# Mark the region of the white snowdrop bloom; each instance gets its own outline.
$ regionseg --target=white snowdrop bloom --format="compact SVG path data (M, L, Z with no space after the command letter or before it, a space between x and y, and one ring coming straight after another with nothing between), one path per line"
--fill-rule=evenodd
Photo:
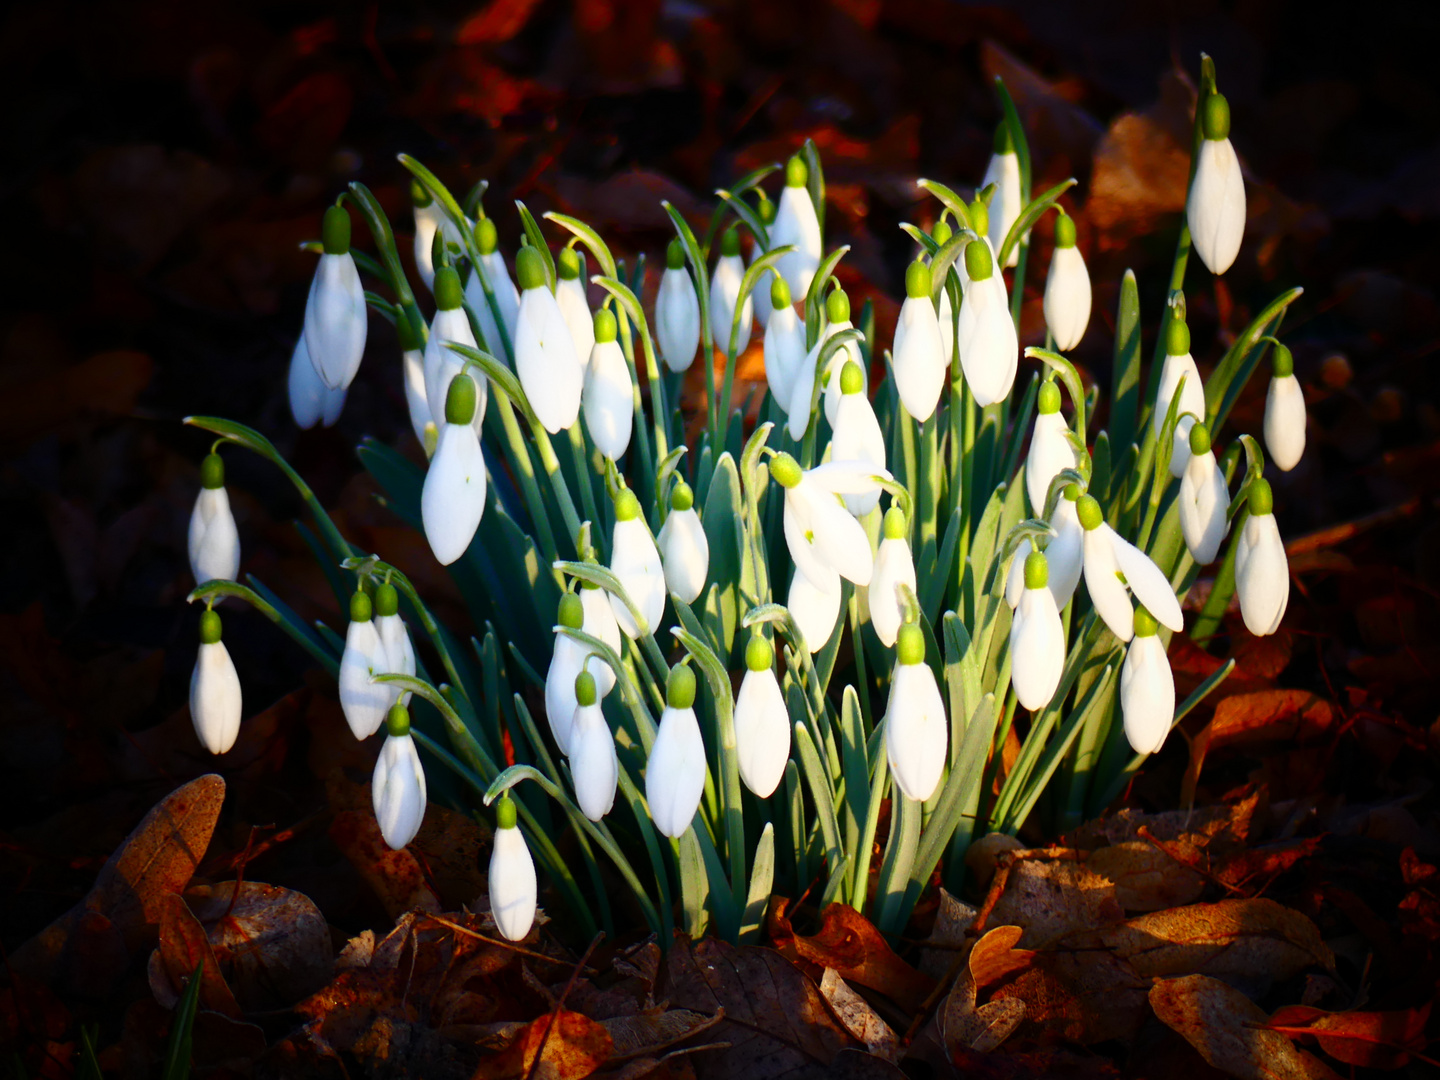
M1056 535L1050 539L1045 550L1048 566L1048 586L1056 601L1057 608L1062 610L1070 601L1082 574L1084 529L1080 524L1076 509L1076 502L1082 493L1074 483L1067 485L1048 523L1056 530ZM1024 587L1023 570L1025 558L1033 548L1029 540L1023 540L1017 547L1006 586L1006 601L1013 610L1018 604Z
M407 316L403 314L397 321L397 332L402 350L402 366L408 415L417 440L429 452L438 436L438 426L434 419L434 413L429 404L425 379L424 354L424 344ZM427 446L427 430L432 433Z
M356 738L362 740L374 734L380 727L392 702L391 688L382 683L372 682L372 676L390 673L389 661L374 622L372 601L362 590L351 596L349 622L338 677L339 700L346 720Z
M783 277L773 276L769 291L771 310L763 340L763 357L767 382L774 400L787 415L791 404L795 382L806 359L805 328L791 302L791 295ZM808 395L806 404L808 413Z
M1009 395L1018 366L1019 347L1014 325L1005 302L1003 279L995 272L989 247L980 241L972 241L966 246L964 260L971 280L958 319L958 342L962 369L977 405L982 407L998 403Z
M1075 348L1083 338L1091 312L1092 302L1091 284L1086 264L1076 244L1076 230L1073 218L1062 213L1055 225L1055 246L1047 276L1043 302L1044 317L1058 351L1067 352Z
M1267 394L1263 425L1265 444L1271 459L1281 471L1289 471L1297 465L1305 449L1307 416L1303 391L1293 369L1293 357L1288 347L1276 342L1273 355L1272 377Z
M700 517L694 506L693 492L689 485L680 480L671 493L671 511L663 523L657 539L662 561L667 590L688 604L693 604L705 589L709 568L709 545Z
M622 651L622 635L614 614L612 603L608 593L598 587L582 582L579 587L583 616L581 628L586 633L606 644L618 657ZM600 695L602 699L610 693L616 682L615 672L605 663L592 664L590 669L596 677Z
M615 575L644 620L644 626L638 626L627 605L618 597L611 596L611 606L620 629L632 640L657 629L663 614L666 592L666 580L661 557L634 493L624 488L615 498L615 522L612 532L610 571Z
M887 647L893 646L904 619L904 609L899 588L903 583L913 592L917 589L913 556L907 540L907 523L904 512L892 505L884 516L882 537L875 559L874 569L868 591L868 601L871 625L880 641Z
M1183 377L1185 386L1179 389L1180 396L1170 469L1171 475L1178 478L1183 474L1190 455L1188 439L1191 426L1198 420L1204 420L1206 413L1203 381L1190 352L1190 336L1187 324L1179 318L1172 318L1166 329L1166 357L1162 368L1153 421L1157 439Z
M322 229L323 253L316 269L306 306L303 329L308 354L321 380L331 389L346 389L353 380L363 356L367 332L367 313L364 291L350 248L350 218L342 206L332 206L325 212Z
M873 571L873 556L865 530L836 495L866 495L880 491L876 477L890 479L890 473L867 462L833 461L802 473L794 458L784 453L775 455L768 463L772 477L785 489L784 530L794 565L816 583L824 582L826 568L859 585L868 585Z
M481 261L504 326L505 334L501 334L501 323L497 323L495 313L492 309L479 271L472 269L465 284L464 294L466 302L475 316L484 339L483 347L503 364L512 364L512 359L506 345L506 336L513 338L514 317L518 307L518 295L497 250L498 238L495 225L490 219L482 219L475 226L476 244L481 253Z
M1077 516L1085 531L1083 541L1084 577L1095 610L1116 637L1127 642L1133 637L1133 610L1130 598L1131 593L1165 626L1176 632L1183 630L1183 618L1179 603L1167 578L1149 557L1116 533L1104 520L1102 511L1094 498L1087 494L1079 498L1076 505Z
M309 356L302 332L293 351L288 371L287 387L290 410L298 428L306 431L319 423L326 427L333 426L343 410L347 390L343 388L332 390L324 384Z
M1157 635L1158 623L1143 606L1136 610L1134 620L1135 636L1128 647L1120 678L1120 702L1125 733L1132 748L1136 753L1153 754L1160 750L1172 725L1175 712L1175 689L1173 676L1164 645Z
M576 702L571 728L570 763L577 804L586 817L597 822L612 809L618 782L618 760L613 736L603 715L594 677L588 670L582 670L576 677L573 692Z
M1239 250L1246 222L1246 199L1240 163L1228 137L1230 129L1230 111L1226 97L1214 92L1204 101L1202 122L1205 136L1200 147L1194 176L1187 201L1187 219L1194 249L1211 272L1220 276L1230 268Z
M773 668L773 646L757 632L751 637L746 649L746 670L734 705L734 727L739 770L745 784L757 797L766 798L776 791L790 754L791 730L787 706Z
M557 630L545 684L545 708L551 732L562 755L570 755L574 715L577 707L576 678L585 667L585 661L592 654L585 646ZM584 607L580 596L568 592L561 596L557 616L558 625L576 630L584 629ZM608 664L600 663L593 666L595 671L611 671ZM612 687L614 675L610 672Z
M799 300L807 296L822 257L822 237L816 209L807 188L808 169L802 157L798 153L787 160L785 184L780 197L774 222L768 230L771 249L792 245L796 249L780 259L777 268L786 281L792 296Z
M808 651L813 654L824 648L836 630L842 605L843 594L840 576L834 571L823 565L818 568L820 579L816 582L796 568L793 574L786 601L786 606L804 638Z
M873 408L863 391L864 377L858 365L847 361L840 375L842 394L831 443L831 453L835 459L868 465L877 476L886 469L886 442ZM863 494L847 494L843 496L846 508L851 514L859 517L869 513L878 503L880 491L878 486Z
M447 566L460 558L469 547L483 515L487 489L487 476L483 454L473 423L476 393L475 382L467 373L454 376L448 387L444 422L422 486L421 515L425 535L438 562Z
M1236 547L1235 574L1236 590L1243 619L1248 630L1256 636L1268 636L1278 630L1288 605L1289 593L1288 559L1273 513L1273 494L1267 481L1257 479L1251 482L1248 503L1249 512Z
M230 750L237 738L242 716L241 687L235 667L221 638L222 630L220 615L207 607L200 619L200 644L190 686L189 702L192 722L200 743L212 754L222 754Z
M744 260L741 255L738 229L733 226L722 235L720 257L711 276L709 302L712 343L724 355L729 355L737 302L745 270ZM740 309L738 334L736 341L735 355L739 356L748 346L753 324L753 303L748 295Z
M1224 475L1212 451L1208 429L1200 422L1192 426L1189 437L1190 456L1179 489L1179 514L1183 537L1191 556L1198 565L1204 566L1214 561L1220 546L1229 529L1227 518L1229 494Z
M1054 596L1048 586L1048 564L1044 552L1032 551L1026 555L1023 566L1024 588L1012 620L1009 643L1013 686L1020 704L1033 712L1049 704L1059 684L1065 660L1066 647L1064 630Z
M997 186L989 208L988 237L994 251L999 252L1009 232L1023 209L1019 160L1008 123L1002 120L996 130L993 153L980 186L982 190L993 183ZM1005 264L1006 268L1016 267L1018 260L1018 243L1011 251Z
M827 297L825 306L827 323L815 345L809 351L797 369L788 410L788 431L798 441L803 437L813 417L810 408L820 354L830 338L843 331L855 328L850 320L851 310L848 295L838 287ZM826 418L833 430L836 421L841 395L839 375L847 361L857 363L865 380L861 393L868 393L868 378L864 359L857 341L850 340L832 353L819 374Z
M224 485L224 464L219 454L213 451L202 460L200 473L202 486L193 508L188 529L188 551L191 568L197 585L213 580L235 580L240 560L238 533Z
M920 626L907 622L900 630L897 639L897 659L890 688L885 719L887 756L892 774L904 795L922 803L934 793L948 759L948 726L942 697L933 672L925 661L925 642Z
M386 673L414 676L416 672L416 664L412 641L404 621L398 612L398 592L390 582L383 582L376 586L374 604L374 622L387 663ZM391 703L407 704L412 693L388 686Z
M666 269L662 275L655 303L655 337L661 355L671 372L684 372L694 361L700 342L701 320L699 301L694 282L685 264L685 250L677 238L669 243L666 256Z
M759 276L752 294L755 317L762 328L767 328L772 311L771 292L773 281L784 279L772 271L765 271ZM768 230L774 223L776 208L763 191L758 190L759 200L757 215ZM748 261L751 266L770 249L758 237L754 237L754 241Z
M427 289L433 290L434 268L433 255L436 232L442 232L447 246L452 249L451 254L458 254L463 247L463 241L446 212L418 179L412 179L410 188L415 228L413 251L416 267Z
M608 458L616 460L622 459L631 441L634 413L634 389L625 357L617 341L617 324L613 313L602 307L593 317L593 331L594 343L584 379L582 405L586 428L597 448Z
M906 298L900 310L895 331L893 360L895 383L906 412L922 424L933 415L945 386L947 371L940 321L931 298L931 276L929 267L918 258L906 270Z
M1034 517L1043 516L1050 485L1061 470L1077 468L1076 453L1068 438L1070 429L1060 412L1061 396L1058 384L1053 381L1046 381L1041 384L1037 397L1037 413L1025 466L1026 490Z
M706 767L705 748L693 706L695 695L695 675L688 667L677 665L671 669L667 682L667 705L662 714L645 768L646 797L651 816L658 830L667 837L678 838L691 826L703 792Z
M436 273L434 291L437 309L431 324L424 351L425 392L437 430L444 431L447 393L453 379L465 369L465 360L446 345L453 343L475 348L477 344L473 335L469 319L463 307L463 294L457 272L451 267L443 267ZM488 379L477 370L472 377L476 380L476 407L471 423L476 435L480 435L484 416L488 403Z
M542 426L552 435L569 428L578 417L583 387L584 370L578 358L572 336L555 297L547 286L542 258L538 251L528 246L518 252L516 260L521 296L514 341L516 373L527 398Z
M492 915L499 931L507 940L518 941L525 938L532 927L536 911L537 881L533 859L518 826L516 805L506 792L496 804L496 828L489 867L488 890Z
M387 733L372 778L372 803L376 819L387 846L394 850L403 849L413 840L422 824L427 803L427 793L425 776L410 730L410 718L405 705L397 703L389 709L386 720Z
M575 348L577 359L584 371L588 366L595 341L593 316L589 308L585 285L581 278L581 263L579 255L572 247L561 248L557 261L557 283L555 298L568 328Z

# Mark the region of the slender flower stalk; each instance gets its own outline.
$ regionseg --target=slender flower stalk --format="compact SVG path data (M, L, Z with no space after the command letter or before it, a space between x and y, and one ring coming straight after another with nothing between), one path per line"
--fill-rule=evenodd
M934 793L947 760L948 726L942 697L933 672L925 660L924 635L917 624L907 623L900 629L897 639L897 659L892 678L885 721L887 755L892 773L904 796L923 803Z
M208 752L218 755L228 752L236 741L242 717L242 697L238 674L223 642L220 615L207 607L200 619L200 644L190 686L189 702L192 721L197 737Z
M203 460L201 466L201 489L193 508L188 531L188 554L193 575L198 585L213 580L235 580L240 560L240 549L237 529L224 484L224 463L219 454L212 451Z
M679 481L671 492L671 511L667 516L657 537L667 589L688 604L693 604L702 593L707 582L710 555L708 542L700 517L694 506L694 491L683 481Z
M1134 620L1135 635L1128 647L1120 678L1120 700L1125 734L1133 750L1142 754L1158 754L1168 734L1175 714L1175 688L1173 675L1163 643L1158 639L1158 621L1142 606L1136 610Z
M706 772L705 748L694 709L696 682L694 673L683 664L671 668L667 681L667 705L663 712L645 770L646 798L657 829L667 837L678 838L690 827L698 809Z
M529 934L536 914L537 882L533 859L517 824L517 808L507 792L496 802L496 828L489 868L488 889L492 915L499 931L507 940L520 941Z
M389 708L386 719L386 734L372 779L372 803L377 822L387 846L394 850L402 850L414 839L422 824L427 803L427 793L425 776L410 730L410 716L404 704L396 703Z

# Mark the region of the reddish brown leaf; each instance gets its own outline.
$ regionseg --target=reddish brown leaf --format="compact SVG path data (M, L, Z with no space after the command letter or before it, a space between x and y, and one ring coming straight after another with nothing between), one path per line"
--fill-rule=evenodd
M795 934L785 914L788 901L777 896L772 903L769 925L771 939L783 955L815 964L821 968L833 968L844 978L883 993L908 1010L917 1009L934 988L934 980L918 971L897 956L874 926L858 912L846 904L831 904L822 911L822 926L818 933L809 937Z
M604 1026L580 1014L562 1009L538 1018L524 1027L507 1050L482 1062L473 1075L473 1080L513 1080L532 1075L539 1075L560 1080L579 1080L592 1074L609 1060L613 1047L611 1036Z
M1103 948L1058 948L1036 953L1029 964L995 990L991 1003L1013 998L1024 1002L1026 1015L1016 1031L1019 1039L1048 1041L1060 1040L1087 1045L1115 1039L1132 1040L1145 1022L1148 980L1141 976L1126 961Z
M280 1007L291 1004L327 984L333 971L332 947L327 922L313 902L302 893L256 882L242 882L237 897L234 882L225 882L215 886L192 890L187 896L193 911L208 931L209 940L239 999L251 1010Z
M1267 1028L1295 1037L1313 1036L1328 1055L1346 1064L1381 1069L1398 1069L1408 1063L1412 1054L1420 1055L1426 1047L1425 1027L1431 1011L1431 1001L1418 1008L1385 1012L1344 1012L1332 1013L1306 1006L1291 1006L1280 1009L1270 1019Z
M1099 849L1091 853L1086 866L1114 883L1117 902L1128 912L1146 912L1187 905L1199 899L1205 887L1205 877L1148 841L1136 840Z
M149 974L151 988L162 1005L173 1009L188 980L198 972L201 980L200 1001L204 1008L237 1020L241 1014L239 1004L222 974L204 927L191 911L182 895L172 894L165 898L161 916L159 946L151 955Z
M1233 695L1218 702L1210 727L1210 745L1212 749L1228 745L1251 745L1273 741L1297 742L1326 730L1334 720L1334 710L1329 702L1304 690L1269 690L1247 694Z
M456 43L462 45L490 44L508 41L523 29L537 5L539 0L493 0L462 23L456 35Z
M443 907L427 882L420 864L409 850L394 851L385 843L372 813L361 810L337 812L329 831L331 838L374 891L393 919L412 908L439 913Z
M1034 951L1014 948L1024 933L1022 927L1005 925L991 928L975 944L968 959L968 969L976 989L981 989L1004 978L1011 973L1027 967L1035 955Z
M1047 859L1028 858L1015 862L1010 869L1004 892L991 913L990 922L1024 927L1023 943L1028 948L1037 948L1077 931L1100 928L1121 921L1125 915L1117 900L1114 886L1109 880L1072 858Z

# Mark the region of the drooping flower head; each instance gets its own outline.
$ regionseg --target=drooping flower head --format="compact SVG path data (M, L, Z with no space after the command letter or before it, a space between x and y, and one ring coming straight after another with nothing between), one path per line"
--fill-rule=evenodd
M655 335L661 356L671 371L684 372L693 364L699 344L701 325L700 306L694 282L686 266L685 251L680 239L670 241L666 255L666 269L662 275L655 303Z
M994 184L995 190L990 207L988 237L995 252L1000 252L1007 235L1023 209L1019 158L1008 121L1002 120L995 130L994 149L981 184L982 189ZM1018 243L1008 256L1005 266L1009 268L1018 265Z
M785 185L782 191L773 225L768 230L771 249L793 244L795 250L780 259L777 268L786 281L793 297L802 298L808 295L812 279L817 271L823 253L821 232L816 208L807 189L808 168L802 156L798 152L786 162Z
M663 613L666 593L665 573L658 549L641 512L638 498L628 489L623 489L614 496L615 522L612 532L611 569L644 619L644 626L637 625L627 605L618 597L611 597L612 608L619 626L632 640L652 631L659 625Z
M1177 313L1166 326L1166 357L1162 368L1153 422L1158 436L1177 392L1180 396L1170 469L1171 476L1179 478L1183 474L1190 455L1188 439L1191 426L1206 416L1204 386L1197 366L1190 353L1190 334L1187 324Z
M468 374L460 373L452 378L446 391L444 422L422 487L421 517L425 535L438 562L447 566L460 558L469 547L483 515L487 486L485 462L473 421L476 411L477 384Z
M436 272L434 293L437 306L424 351L425 391L437 428L443 428L448 390L453 379L464 370L464 360L446 345L453 343L473 348L477 346L464 305L464 296L457 273L453 267L443 267ZM476 407L471 423L478 436L488 402L488 379L479 374L476 390Z
M907 623L900 629L897 639L897 660L892 677L885 719L887 756L892 773L904 796L923 803L934 793L947 760L948 728L943 701L933 672L925 660L924 634L916 623Z
M202 486L191 514L188 532L188 551L192 572L198 585L213 580L236 580L240 558L238 533L224 485L224 463L219 454L213 451L202 460L200 473Z
M804 472L789 454L780 453L771 458L769 467L772 478L784 488L784 533L795 566L814 583L823 583L828 573L837 573L858 585L869 585L874 562L865 530L834 495L867 495L878 490L877 475L889 480L889 473L875 470L869 463L833 461Z
M1095 497L1085 494L1076 501L1077 516L1084 530L1084 577L1095 610L1116 637L1128 643L1134 632L1131 593L1165 626L1176 632L1183 630L1183 618L1178 600L1167 578L1149 557L1120 536L1105 522L1103 513Z
M975 401L981 407L998 403L1009 395L1018 366L1018 338L1006 303L1003 281L995 270L990 249L984 241L975 240L966 245L964 261L970 281L959 316L958 340L961 365Z
M1303 390L1294 373L1293 357L1289 348L1276 341L1274 348L1272 363L1272 377L1267 393L1263 427L1266 450L1274 464L1283 471L1289 471L1297 465L1305 450L1307 415Z
M212 754L222 754L231 749L237 737L242 717L241 687L235 667L221 638L222 626L219 614L208 608L200 615L200 644L190 686L189 700L192 723L202 745Z
M1010 634L1010 655L1012 667L1012 682L1019 704L1032 711L1041 709L1051 701L1059 684L1064 664L1066 648L1064 631L1055 599L1048 586L1048 564L1044 552L1031 550L1025 557L1023 572L1025 587L1013 617Z
M1213 274L1221 275L1229 269L1239 251L1246 220L1246 199L1240 163L1229 139L1230 113L1227 99L1218 92L1206 96L1202 106L1203 140L1199 151L1194 177L1187 201L1187 219L1194 249Z
M532 927L536 911L537 881L533 859L518 826L516 805L507 792L496 802L496 826L489 869L488 888L492 914L499 931L507 940L518 941L525 938Z
M362 741L378 731L392 702L391 688L382 683L372 682L373 676L390 673L389 663L373 619L373 605L369 596L357 588L350 601L350 619L341 660L338 679L339 697L343 713L355 737Z
M561 249L556 260L557 284L555 297L571 336L582 371L588 367L595 340L593 317L589 309L585 285L581 278L581 261L578 253L573 247L567 246Z
M521 293L514 344L516 373L527 398L542 426L552 435L569 428L578 416L583 388L584 371L577 354L573 338L559 304L547 285L544 263L538 251L526 245L516 255L516 265Z
M762 328L768 327L769 319L773 309L771 301L771 282L779 277L771 271L766 271L760 275L752 295L754 303L754 313ZM775 220L776 214L776 207L762 189L757 189L758 200L756 213L762 224L769 230ZM756 236L748 262L752 265L770 248Z
M612 312L605 307L595 311L593 319L593 344L585 377L582 404L586 428L600 452L613 460L621 460L628 448L632 434L634 411L634 389L625 357L617 340L617 322Z
M511 360L505 339L513 335L514 321L518 308L518 294L498 252L498 232L492 219L482 218L474 225L475 244L481 254L481 267L470 274L465 286L465 298L479 324L486 350L503 363L510 364ZM484 287L488 285L501 318L499 323ZM499 331L503 323L505 335Z
M322 226L322 252L311 287L304 318L304 333L308 354L322 382L331 389L345 389L353 380L363 356L367 330L367 313L364 291L350 248L351 226L349 215L341 205L326 209Z
M1158 639L1158 621L1142 606L1136 610L1134 620L1135 636L1128 647L1120 678L1120 701L1125 733L1132 748L1136 753L1153 754L1160 750L1171 727L1175 711L1175 689L1173 675L1163 643Z
M736 332L736 307L745 271L744 261L740 253L740 239L737 227L732 226L721 236L720 255L711 278L709 298L712 342L717 350L729 356L732 332ZM748 295L739 310L735 355L739 355L748 345L753 325L753 303Z
M1026 490L1033 514L1038 517L1044 514L1046 501L1052 481L1062 470L1077 468L1077 455L1069 439L1069 428L1060 411L1061 395L1058 384L1051 379L1041 383L1037 396L1037 412L1025 468Z
M694 708L696 681L693 671L681 663L671 668L667 681L667 705L663 712L645 769L646 797L652 818L658 830L667 837L678 838L690 827L698 809L706 771L705 750Z
M408 630L403 619L398 612L398 591L389 581L383 581L375 588L374 609L374 620L387 663L387 673L414 676L416 672L415 654ZM410 690L403 691L396 687L389 687L391 703L407 704L411 696Z
M886 464L886 442L873 407L864 392L865 379L860 365L848 360L841 371L839 379L842 394L837 413L831 444L832 459L868 465L875 474L884 472ZM848 511L857 517L867 515L878 503L880 488L874 487L871 491L861 494L845 494L843 498Z
M768 291L771 313L767 321L763 342L764 366L768 385L774 400L787 415L792 402L794 386L805 358L805 328L794 308L790 291L783 277L774 276ZM808 396L805 405L808 415Z
M1056 350L1067 352L1075 348L1083 338L1091 312L1092 300L1091 284L1085 261L1076 244L1076 230L1074 220L1062 211L1055 224L1055 246L1047 277L1043 303L1045 321L1054 339Z
M377 822L387 846L394 850L403 849L413 840L422 824L427 803L427 792L425 776L410 730L409 712L403 704L395 703L388 711L386 719L387 735L378 758L372 780L372 803Z
M693 604L704 590L709 572L709 545L700 517L694 506L694 493L688 484L680 480L671 491L671 509L662 526L658 538L666 585L669 591L688 604Z
M773 668L774 651L769 641L757 630L747 644L745 656L746 669L734 706L734 722L739 771L746 786L760 798L769 797L777 788L790 755L791 729L787 707Z
M603 715L595 679L588 670L582 669L576 677L573 690L576 703L571 728L570 764L577 802L582 812L592 821L598 821L612 809L618 782L618 760L613 736Z
M1289 593L1288 560L1273 512L1273 493L1268 481L1258 478L1250 482L1248 498L1248 514L1236 549L1235 572L1236 591L1243 619L1248 630L1256 636L1266 636L1277 632L1288 605Z
M1190 457L1181 481L1178 499L1180 523L1187 548L1196 563L1203 566L1213 562L1229 529L1227 514L1229 495L1224 474L1214 456L1207 426L1197 422L1190 429L1189 440Z
M894 646L904 618L904 607L900 590L902 584L908 586L913 593L917 588L914 561L907 537L908 529L905 514L898 506L890 506L883 519L882 536L876 556L868 594L871 625L882 644L888 647Z
M902 305L895 330L893 362L896 386L907 413L922 424L933 415L945 385L947 369L940 322L931 295L932 280L929 266L918 258L906 268L906 299Z

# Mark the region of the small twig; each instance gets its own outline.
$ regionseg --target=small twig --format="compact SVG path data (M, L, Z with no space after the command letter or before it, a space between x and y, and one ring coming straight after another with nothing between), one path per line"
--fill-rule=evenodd
M551 1012L534 1057L526 1073L525 1080L532 1080L543 1057L544 1050L555 1024L567 998L586 963L605 935L603 931L596 934L573 970L554 1008Z

